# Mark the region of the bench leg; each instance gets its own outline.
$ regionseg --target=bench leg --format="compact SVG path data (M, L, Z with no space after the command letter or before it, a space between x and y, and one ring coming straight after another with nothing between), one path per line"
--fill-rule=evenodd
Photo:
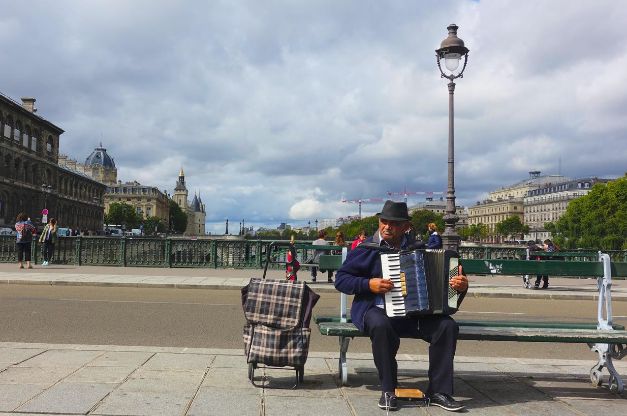
M339 362L338 364L339 376L342 387L343 386L347 385L348 370L347 365L347 353L349 345L350 339L349 337L340 336L339 339L340 347Z
M592 351L598 353L599 357L598 363L593 366L590 371L590 375L591 381L594 386L602 386L602 377L603 367L607 368L609 375L608 386L611 392L621 394L624 390L624 384L619 374L613 365L612 359L615 358L619 360L627 354L627 349L621 344L598 344L590 345Z

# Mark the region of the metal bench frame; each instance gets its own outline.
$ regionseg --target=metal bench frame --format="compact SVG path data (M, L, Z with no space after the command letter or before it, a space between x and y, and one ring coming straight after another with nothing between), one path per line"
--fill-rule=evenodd
M627 331L621 326L613 325L612 318L611 291L612 281L610 256L599 251L598 256L599 262L589 262L602 265L602 277L595 272L592 276L597 276L599 293L596 328L592 325L556 323L543 324L527 322L508 326L502 322L476 321L458 321L460 328L459 340L479 340L500 341L586 343L598 356L598 362L590 369L590 379L594 386L602 385L603 368L609 372L608 386L611 392L620 393L624 392L624 382L612 363L614 359L621 360L627 353ZM322 335L338 336L340 346L338 366L339 376L342 385L348 385L348 373L347 354L350 340L355 337L366 337L347 319L347 295L340 292L340 318L328 317L317 317L316 322ZM491 274L502 274L509 268L503 266L502 262L511 262L511 260L491 260L485 262ZM524 274L536 274L539 267L543 268L547 262L534 261L528 263L528 269ZM342 255L342 263L346 257L346 248ZM467 269L462 259L462 265Z

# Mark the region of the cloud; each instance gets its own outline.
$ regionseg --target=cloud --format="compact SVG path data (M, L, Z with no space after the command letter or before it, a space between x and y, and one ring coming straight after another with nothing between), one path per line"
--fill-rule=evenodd
M0 92L11 97L35 96L41 116L64 129L60 151L83 161L101 140L115 160L120 178L172 190L180 167L184 167L190 192L199 192L207 208L208 220L220 228L226 217L265 225L355 214L358 206L338 201L385 197L389 191L444 191L447 185L448 81L439 77L434 54L452 21L471 52L464 77L455 82L455 147L457 203L472 204L491 190L523 180L531 169L548 174L615 176L625 174L627 118L622 115L627 101L626 81L627 45L621 23L627 20L627 9L613 1L469 1L463 0L411 2L345 1L290 2L276 1L121 1L37 0L3 5L0 20L0 59L5 63ZM379 205L363 205L363 212L378 212Z

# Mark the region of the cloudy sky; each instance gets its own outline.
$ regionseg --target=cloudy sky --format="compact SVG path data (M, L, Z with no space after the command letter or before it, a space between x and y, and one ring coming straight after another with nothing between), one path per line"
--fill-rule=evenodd
M84 0L28 1L0 0L0 92L18 101L23 95L37 98L38 114L66 131L61 137L61 152L82 162L101 141L115 159L121 181L133 180L172 191L180 168L184 167L189 193L199 192L207 208L208 231L222 232L224 218L254 224L302 223L357 213L357 205L340 201L386 197L387 192L447 190L448 89L436 66L434 51L447 34L446 27L455 22L470 52L468 65L455 90L456 202L468 205L486 197L487 192L526 178L530 170L576 177L617 177L627 172L627 9L624 2L598 0L510 1L256 0ZM381 205L363 205L364 213L377 212Z

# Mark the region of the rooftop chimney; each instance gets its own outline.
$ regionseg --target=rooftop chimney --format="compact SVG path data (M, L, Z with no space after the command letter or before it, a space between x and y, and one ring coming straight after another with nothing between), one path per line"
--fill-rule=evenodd
M21 97L23 107L27 110L32 113L34 113L38 110L35 107L36 98L25 97Z

